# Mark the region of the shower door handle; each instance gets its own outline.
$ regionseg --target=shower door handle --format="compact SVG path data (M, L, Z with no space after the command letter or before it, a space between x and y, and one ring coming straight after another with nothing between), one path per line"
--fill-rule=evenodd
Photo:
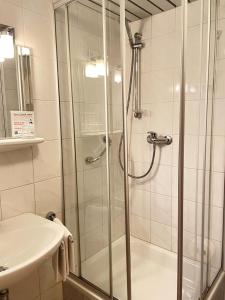
M91 156L86 157L85 159L85 163L87 164L91 164L96 162L101 159L101 158L106 152L106 145L103 150L100 153L100 154L95 157ZM108 145L111 146L111 142L112 143L110 138L108 138ZM103 137L103 142L106 143L106 136Z
M101 157L105 154L106 150L106 146L101 153L97 156L95 157L89 156L85 158L86 165L87 164L91 164L95 162L96 162L101 159Z

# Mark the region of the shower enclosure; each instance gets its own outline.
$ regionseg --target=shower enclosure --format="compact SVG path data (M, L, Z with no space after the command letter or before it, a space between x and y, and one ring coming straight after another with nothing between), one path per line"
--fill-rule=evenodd
M223 299L223 243L225 128L224 116L225 110L225 4L217 0L71 0L60 0L55 6L55 19L62 145L65 216L66 225L75 237L76 247L75 251L76 263L74 274L70 274L69 280L76 287L96 299L141 300L172 300Z

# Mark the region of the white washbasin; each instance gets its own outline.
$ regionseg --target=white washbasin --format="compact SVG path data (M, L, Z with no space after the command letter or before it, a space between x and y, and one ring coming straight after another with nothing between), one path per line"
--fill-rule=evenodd
M37 267L48 257L52 255L60 244L62 240L64 232L62 228L55 223L33 214L28 213L0 222L0 268L5 267L8 269L0 272L0 289L7 288L21 279L25 277L33 270Z

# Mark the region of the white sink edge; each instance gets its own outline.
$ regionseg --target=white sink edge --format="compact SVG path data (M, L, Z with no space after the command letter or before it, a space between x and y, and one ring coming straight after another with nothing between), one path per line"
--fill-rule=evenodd
M50 221L47 220L39 216L35 215L36 219L40 218L42 222L48 222L54 226L54 230L57 228L56 232L57 234L55 238L49 243L50 244L37 254L28 259L24 262L19 263L16 265L4 271L0 272L0 289L5 288L7 288L24 278L36 268L44 262L44 260L45 260L53 255L59 246L63 238L64 232L63 228L59 225ZM16 218L30 216L34 216L34 214L32 214L26 213L28 214L23 214L14 218L11 218L11 220ZM9 283L6 287L5 282ZM10 219L7 219L6 222L9 221L10 223ZM0 224L1 227L1 225L4 221L3 220Z
M62 236L60 240L58 242L58 239L53 240L54 244L54 246L49 247L47 251L44 251L40 252L40 254L33 257L33 259L30 259L25 262L27 263L21 263L16 266L17 267L10 268L4 271L4 276L5 276L13 272L16 272L22 268L30 267L30 265L32 265L39 264L40 260L50 257L57 249L59 246L63 238L63 233ZM1 278L1 272L0 274L0 280ZM57 242L54 241L57 240ZM35 261L32 260L35 259ZM56 225L58 226L57 223Z

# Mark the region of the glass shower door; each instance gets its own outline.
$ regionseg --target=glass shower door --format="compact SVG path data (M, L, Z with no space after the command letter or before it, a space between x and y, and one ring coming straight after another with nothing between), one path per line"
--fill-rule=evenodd
M65 220L67 226L76 238L77 246L76 252L77 264L75 274L95 286L106 294L115 296L121 299L126 299L125 219L124 200L124 174L119 165L118 154L118 148L123 128L122 101L122 70L120 52L120 31L119 14L113 14L109 13L110 2L104 1L96 2L86 0L71 2L55 10L59 81L60 105L62 132L62 139L64 182Z
M208 290L222 266L223 200L218 201L214 199L218 197L222 200L223 196L221 181L224 175L219 175L218 169L214 164L216 153L224 150L221 144L217 143L218 137L216 137L218 128L215 127L216 84L221 75L215 71L220 63L217 58L218 18L218 12L219 10L218 1L210 0L212 1L195 1L186 5L186 36L185 63L184 67L186 76L185 83L185 121L184 144L184 189L183 202L184 206L183 215L183 244L184 248L183 257L183 299L190 297L193 299L202 299ZM220 189L220 194L215 188L216 183Z
M223 118L221 118L221 113L225 108L225 103L222 99L224 95L224 86L220 83L224 81L223 66L223 59L224 57L221 51L225 46L223 39L220 38L223 31L223 21L221 21L221 12L223 8L221 1L212 0L210 3L211 15L210 47L209 74L208 104L207 121L208 119L207 128L206 157L205 166L206 164L206 195L208 198L206 214L206 224L208 225L205 237L208 241L206 278L206 290L211 286L222 269L223 264L224 238L224 182L224 165L224 158L225 146L224 142L225 130L225 123Z
M180 121L184 123L184 134L183 179L183 276L183 280L182 284L183 294L183 299L189 299L198 300L204 289L206 274L206 267L207 263L205 254L207 250L207 241L205 238L207 227L206 219L207 213L207 201L205 193L205 168L204 164L205 146L206 135L204 125L205 112L207 111L208 95L208 89L209 37L209 30L210 22L207 12L211 8L207 7L208 1L197 0L191 3L184 1L183 12L183 19L185 27L184 40L185 45L184 52L184 63L183 67L185 74L185 80L184 84L185 88L184 103L183 103L185 112L184 119Z
M101 8L88 1L84 1L80 2L76 1L69 4L67 8L68 17L69 45L72 88L76 157L76 166L78 201L79 225L79 235L81 259L81 277L95 285L106 293L110 295L110 270L111 266L110 247L111 233L107 230L108 226L109 210L110 209L108 195L109 187L107 178L109 170L108 163L108 150L110 146L110 142L108 138L106 118L107 111L105 95L106 85L105 87L106 68L104 59L103 28L103 21Z

